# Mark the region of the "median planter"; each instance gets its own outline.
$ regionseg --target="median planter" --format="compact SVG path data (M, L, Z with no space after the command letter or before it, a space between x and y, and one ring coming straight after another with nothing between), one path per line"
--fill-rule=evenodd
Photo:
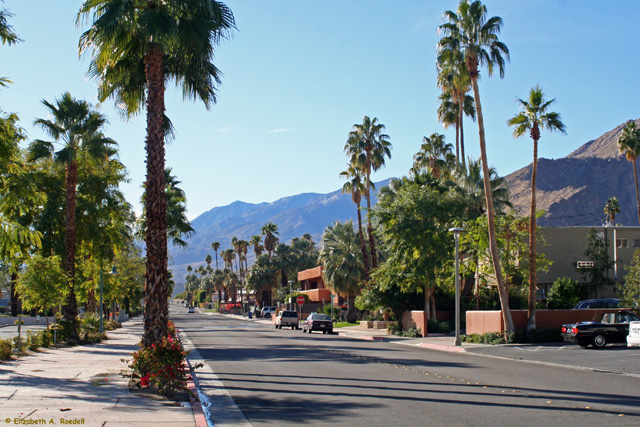
M360 321L360 328L363 329L372 329L373 327L373 321Z

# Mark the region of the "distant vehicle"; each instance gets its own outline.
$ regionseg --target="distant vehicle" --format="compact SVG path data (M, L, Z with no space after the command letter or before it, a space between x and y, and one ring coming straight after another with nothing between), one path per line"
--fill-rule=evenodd
M299 321L297 312L293 311L283 310L278 313L276 317L275 324L275 329L282 329L282 326L288 326L292 329L299 329Z
M311 313L303 323L302 328L303 333L307 332L311 333L313 331L321 331L325 334L329 334L333 333L333 323L331 319L328 315L321 313Z
M600 322L579 322L575 324L566 324L562 326L561 333L565 341L575 342L584 348L591 344L595 348L604 348L607 343L625 343L629 334L629 326L631 322L640 321L640 317L629 311L620 311L617 313L604 313Z
M274 313L275 315L276 309L276 307L274 306L266 306L264 307L263 307L260 313L262 318L263 317L269 319L271 318Z
M640 321L631 321L629 324L629 333L627 337L627 347L640 347Z
M615 298L602 298L600 299L592 299L580 301L573 309L585 309L614 308L620 308L620 300Z
M189 307L187 312L188 314L195 313L195 311L194 307Z

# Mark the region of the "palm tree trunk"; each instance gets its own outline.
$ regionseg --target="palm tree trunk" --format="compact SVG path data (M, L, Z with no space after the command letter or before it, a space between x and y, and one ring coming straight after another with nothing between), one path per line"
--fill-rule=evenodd
M66 272L69 279L69 288L65 303L62 308L64 318L70 329L69 340L76 341L79 339L77 318L78 312L74 281L75 271L76 229L76 196L77 174L78 166L75 161L71 161L67 166L66 175L66 193L65 256L66 254L65 262Z
M367 204L368 236L369 240L371 257L371 268L373 269L377 268L377 256L375 243L375 239L371 222L370 214L371 210L370 193L370 188L371 184L370 180L371 168L370 149L366 151L367 158L366 185L366 191L365 193Z
M635 158L632 164L633 165L634 177L636 193L637 205L638 216L639 224L640 226L640 195L638 185L638 180L637 176L636 163Z
M11 283L10 296L11 311L10 315L13 317L17 317L19 313L19 309L20 301L19 295L16 289L16 286L18 278L18 273L11 273L10 280Z
M486 203L486 210L488 221L488 232L489 236L490 250L500 297L504 325L507 331L513 331L514 327L510 311L508 296L504 283L499 255L497 244L497 239L495 227L495 216L494 207L486 149L486 144L483 117L479 91L477 80L477 70L475 77L469 67L472 83L476 107L479 132L479 138Z
M357 207L357 214L358 220L359 236L361 247L361 252L363 257L363 261L365 274L365 280L368 281L369 279L369 275L370 271L369 266L369 261L363 234L361 214L360 204L358 202Z
M456 127L456 154L457 162L459 163L461 162L460 155L460 140L459 136L460 132L460 118L458 117L457 116L455 125Z
M168 328L167 283L167 239L165 181L164 177L165 157L163 120L165 107L164 102L164 86L163 55L158 46L152 43L145 55L145 71L147 79L147 133L146 140L147 162L146 198L145 203L147 219L147 229L145 234L146 250L145 294L143 345L149 347L153 344L160 344L162 340L167 334Z
M531 183L531 201L529 239L529 296L527 333L536 328L536 320L535 316L536 304L536 295L537 281L536 272L537 268L536 243L537 222L536 213L536 189L537 169L538 139L534 139L534 146L532 170ZM534 127L538 127L534 123Z
M460 145L462 161L461 162L464 167L466 163L464 145L464 136L463 125L464 109L463 105L464 101L464 95L458 100L459 110L459 125L460 141Z

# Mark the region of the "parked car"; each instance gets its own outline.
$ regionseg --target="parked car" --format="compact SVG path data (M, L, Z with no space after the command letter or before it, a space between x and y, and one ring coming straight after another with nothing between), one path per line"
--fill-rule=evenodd
M585 349L589 344L596 348L604 348L607 343L624 343L629 333L629 323L635 321L640 321L640 317L629 311L620 311L616 313L604 313L600 322L588 321L590 322L579 322L575 324L566 324L562 326L561 333L565 341L575 342Z
M330 335L333 331L333 323L331 319L328 315L321 313L311 313L303 323L302 328L303 333L307 332L311 333L313 331L321 331L325 334L329 333Z
M592 308L590 309L607 308L620 308L620 300L615 298L602 298L600 299L592 299L580 301L573 309L587 309Z
M627 347L640 347L640 322L636 321L631 321L629 324L629 333L627 337Z
M187 312L188 314L195 313L195 308L193 307L189 307Z
M274 306L266 306L264 307L263 307L260 313L262 318L263 317L268 319L271 318L273 314L274 315L276 311L276 307Z
M299 329L299 323L298 314L296 311L282 310L277 314L275 322L275 329L282 329L282 326L288 326L292 329Z

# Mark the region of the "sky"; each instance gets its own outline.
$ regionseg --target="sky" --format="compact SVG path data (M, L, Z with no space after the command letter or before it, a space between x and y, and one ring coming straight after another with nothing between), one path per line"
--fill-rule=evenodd
M183 99L181 90L169 82L166 93L166 112L176 128L176 138L167 146L166 161L186 192L190 220L210 209L240 200L252 203L271 202L280 198L306 192L326 193L337 190L344 184L339 175L348 160L342 151L350 129L367 115L384 123L394 149L384 168L371 175L374 181L406 175L424 137L436 132L445 134L448 142L455 144L455 128L444 129L437 119L436 48L443 11L456 9L458 1L378 0L226 0L236 19L237 30L217 47L214 63L224 74L217 95L217 103L208 111L202 103ZM512 54L503 79L482 69L479 84L485 123L489 163L503 176L532 163L532 141L527 137L514 140L506 121L519 112L516 98L526 98L532 86L541 85L547 98L556 98L551 110L560 113L568 134L542 132L538 156L557 159L626 121L640 117L640 58L637 53L640 36L640 2L629 0L606 2L598 0L487 0L488 16L500 16L504 22L500 37ZM6 0L0 5L15 15L9 21L23 41L13 46L0 46L0 75L14 81L10 87L0 89L0 111L17 113L30 140L46 137L32 125L35 118L49 118L41 100L55 101L67 90L75 98L87 100L110 120L104 132L119 143L120 159L127 168L129 181L121 186L127 199L139 214L141 189L145 176L145 114L126 120L118 116L111 99L98 106L96 83L86 76L90 57L78 55L78 39L89 24L77 28L75 19L81 0ZM464 122L466 151L471 157L479 158L478 126L469 119Z

